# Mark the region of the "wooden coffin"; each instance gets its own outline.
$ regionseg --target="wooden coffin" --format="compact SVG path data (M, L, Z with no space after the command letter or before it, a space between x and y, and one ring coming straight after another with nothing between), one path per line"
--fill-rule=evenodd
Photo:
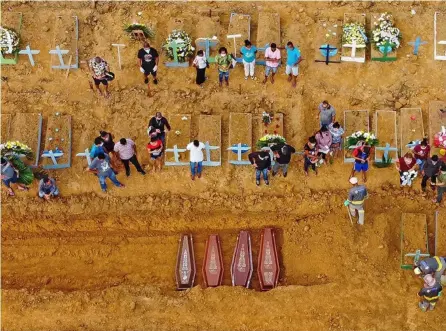
M194 254L193 243L193 239L191 234L182 234L179 241L179 247L177 256L176 273L176 278L177 290L182 290L194 287L194 283L196 272L196 268Z
M240 232L237 238L237 241L232 261L231 270L232 286L241 286L249 288L252 276L253 270L253 263L251 245L251 239L249 231L240 231Z
M280 270L277 250L274 231L272 228L266 228L262 230L261 238L260 251L259 255L258 266L258 274L260 285L262 291L269 290L277 286Z
M207 241L206 246L205 255L203 265L203 275L205 286L210 287L216 287L222 285L224 268L223 265L222 252L221 248L220 239L218 235L210 235Z

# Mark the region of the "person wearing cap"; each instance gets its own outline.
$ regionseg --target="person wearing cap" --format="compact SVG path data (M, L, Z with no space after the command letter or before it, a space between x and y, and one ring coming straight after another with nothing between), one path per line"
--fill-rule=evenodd
M271 72L271 83L275 84L274 83L274 77L277 72L279 64L281 59L281 55L280 51L275 43L271 43L271 46L266 49L265 52L265 58L266 64L265 73L265 77L263 81L264 85L266 83Z
M364 202L368 195L366 187L363 185L358 185L358 179L355 177L350 177L349 182L354 186L350 190L348 195L348 199L344 203L345 207L347 205L351 216L356 217L356 211L358 215L358 224L364 225Z
M435 202L438 204L440 204L441 203L444 192L446 192L446 164L443 164L440 169L440 171L436 179L437 196L438 197L432 201Z
M441 278L446 270L446 257L435 256L433 257L425 258L425 259L418 261L414 264L414 273L417 275L422 275L424 276L428 274L434 274L435 272L435 277L436 281L441 282Z
M435 185L437 176L443 163L444 162L440 161L437 155L433 155L431 158L427 158L425 162L424 167L422 171L422 179L421 183L422 195L425 196L426 194L426 190L427 182L430 178L430 185L433 191L434 189L435 191Z
M292 154L296 152L295 148L287 144L279 144L271 146L271 150L273 153L275 162L272 168L272 176L274 176L278 173L279 169L282 169L283 177L287 177L287 173Z
M47 175L44 175L42 179L40 180L39 184L38 193L39 197L44 199L49 202L50 198L55 197L59 195L59 191L56 185L56 183L55 179L51 178Z
M147 131L150 138L153 137L153 134L156 133L158 138L160 138L162 142L164 147L165 147L165 133L170 131L171 130L171 126L169 125L168 120L164 117L163 117L161 112L156 112L156 115L151 118L149 122Z
M3 184L7 187L9 196L15 196L15 194L13 190L10 185L11 184L13 183L17 185L18 189L24 191L28 191L28 187L18 182L19 178L18 170L14 167L12 163L5 158L1 157L1 177Z
M418 292L418 296L422 299L419 303L419 307L424 313L428 310L434 310L437 302L441 294L442 288L441 284L430 274L424 276L424 285L422 289Z
M107 73L110 71L108 63L105 60L98 56L97 56L89 60L89 68L93 78L95 86L99 96L103 96L100 87L101 82L104 86L105 92L105 97L108 98L110 94L108 90L108 86Z

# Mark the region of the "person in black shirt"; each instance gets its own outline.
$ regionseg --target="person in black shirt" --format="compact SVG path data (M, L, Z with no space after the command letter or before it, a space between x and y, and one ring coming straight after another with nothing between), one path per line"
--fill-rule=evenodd
M428 310L434 310L437 302L440 296L442 289L441 283L437 282L435 278L431 274L427 274L424 278L425 283L423 288L418 292L418 296L421 298L421 302L419 302L419 307L424 313Z
M271 158L269 153L265 151L261 151L257 152L253 152L248 155L249 160L253 166L256 170L256 185L259 186L260 184L260 178L261 174L263 174L263 178L265 182L266 185L269 185L268 176L268 172L271 168Z
M149 137L152 137L156 135L158 137L162 140L163 146L165 146L165 134L166 130L167 132L171 130L171 128L166 118L162 116L162 112L157 112L155 116L150 119L147 132L148 132Z
M99 138L103 141L103 145L102 145L106 153L108 154L114 150L114 143L112 134L104 131L100 131L100 136L97 138Z
M295 152L295 148L287 144L277 144L270 147L273 152L275 163L272 169L272 176L274 176L278 173L279 169L282 169L283 175L285 177L287 177L287 172L289 164L291 159L291 155Z
M307 177L308 175L308 167L309 169L310 165L317 175L316 163L317 163L319 159L317 155L317 151L316 146L317 142L314 136L312 136L305 145L304 148L304 170Z
M148 77L151 73L154 79L152 83L156 84L158 83L157 76L157 72L159 59L159 55L156 49L152 48L148 42L144 42L143 47L138 52L138 57L140 69L144 76L144 82L148 87L148 95L150 95L149 81Z

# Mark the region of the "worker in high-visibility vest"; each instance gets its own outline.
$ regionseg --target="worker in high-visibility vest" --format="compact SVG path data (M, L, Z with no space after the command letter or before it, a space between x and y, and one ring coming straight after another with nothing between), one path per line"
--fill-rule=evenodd
M429 274L423 277L425 283L423 288L419 291L418 295L423 300L419 304L420 309L425 312L429 309L430 310L434 310L437 302L441 294L442 288L441 284L435 280L434 275Z
M364 225L364 202L368 195L366 187L363 185L358 185L358 181L357 177L352 177L348 180L353 186L349 192L348 199L343 204L348 207L351 216L356 217L356 211L358 218L358 224Z
M433 257L424 259L416 262L415 265L414 272L416 275L420 275L435 274L435 279L438 283L442 283L446 283L446 277L442 275L445 273L446 267L446 257L435 256ZM443 282L442 281L442 276L443 276Z

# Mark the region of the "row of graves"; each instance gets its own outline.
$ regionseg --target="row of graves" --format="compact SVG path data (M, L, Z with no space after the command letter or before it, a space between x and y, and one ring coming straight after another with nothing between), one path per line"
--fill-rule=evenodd
M275 230L272 228L264 228L261 233L257 265L257 273L261 291L269 290L275 288L278 284L280 269L279 258L276 240ZM251 235L249 231L243 230L238 235L234 250L232 261L230 268L232 286L241 286L247 288L251 287L254 268L251 239ZM182 234L179 240L178 251L175 272L177 290L183 290L191 288L195 285L195 278L197 270L196 263L193 238L192 234ZM208 237L205 248L205 254L203 259L202 270L203 278L205 287L215 287L223 285L224 275L224 266L222 252L222 244L218 234L213 234Z
M345 14L343 20L321 20L316 26L316 62L330 63L351 62L362 63L366 62L367 45L370 44L370 57L372 61L395 61L397 57L397 49L401 47L402 34L396 26L392 15L388 13L370 13L367 25L367 15L363 13L358 14ZM263 54L272 42L281 45L280 20L280 13L261 10L258 14L257 40L251 40L251 16L240 13L231 13L226 40L220 42L217 37L217 32L204 32L215 35L204 35L195 40L195 48L189 34L180 25L169 34L162 46L168 59L164 64L168 67L187 67L196 49L204 49L209 63L214 63L216 52L220 46L226 46L235 57L237 62L242 62L240 51L246 38L258 46L257 65L265 65ZM67 70L67 77L70 69L78 69L80 63L78 51L79 31L78 16L55 16L50 52L51 58L51 69ZM0 65L16 65L20 55L26 56L33 67L40 50L32 48L30 44L22 45L21 37L23 14L19 12L4 12L2 15ZM434 12L434 60L446 60L446 13ZM126 26L125 31L136 41L154 38L154 29L145 24L135 23ZM420 37L407 43L413 46L413 53L417 56L421 46L427 43ZM121 69L121 51L126 45L122 43L110 44L116 49L119 69Z

